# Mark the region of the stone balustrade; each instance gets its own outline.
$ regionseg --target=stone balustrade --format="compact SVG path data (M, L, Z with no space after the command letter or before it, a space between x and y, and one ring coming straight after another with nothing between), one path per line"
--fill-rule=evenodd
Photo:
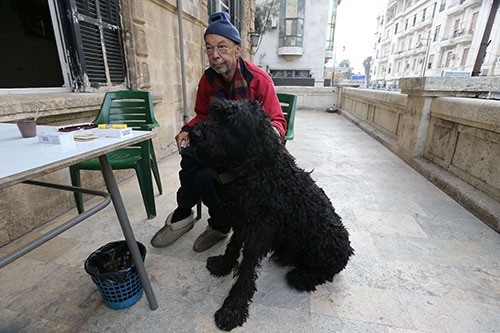
M490 98L493 92L500 92L500 79L491 77L452 78L436 77L402 79L400 83L401 93L339 87L337 103L342 114L375 138L494 229L500 232L500 101Z

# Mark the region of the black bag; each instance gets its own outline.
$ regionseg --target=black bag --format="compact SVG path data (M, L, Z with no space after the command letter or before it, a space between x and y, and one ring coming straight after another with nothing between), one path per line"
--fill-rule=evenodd
M109 243L96 250L86 259L84 267L88 274L96 278L112 282L122 283L136 270L131 253L125 240ZM145 259L146 251L146 247L141 243L137 242L143 261Z

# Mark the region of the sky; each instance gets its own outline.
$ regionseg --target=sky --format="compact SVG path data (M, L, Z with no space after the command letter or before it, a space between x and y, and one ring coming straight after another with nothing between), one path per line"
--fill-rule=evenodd
M359 73L364 74L363 61L370 56L374 57L374 51L373 47L375 42L376 18L381 11L386 8L387 0L342 0L337 9L337 16L335 36L334 40L335 48L335 61L338 65L344 58L350 60L350 66L354 68L352 71L355 75Z

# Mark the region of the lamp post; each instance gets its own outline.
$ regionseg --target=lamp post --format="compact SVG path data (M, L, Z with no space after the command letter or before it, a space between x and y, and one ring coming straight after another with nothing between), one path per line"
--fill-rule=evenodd
M250 39L251 43L251 49L258 48L260 42L261 34L257 32L249 32Z
M429 57L430 48L431 42L431 31L429 30L427 39L427 47L425 56L423 66L422 76L425 77L425 75L427 64Z

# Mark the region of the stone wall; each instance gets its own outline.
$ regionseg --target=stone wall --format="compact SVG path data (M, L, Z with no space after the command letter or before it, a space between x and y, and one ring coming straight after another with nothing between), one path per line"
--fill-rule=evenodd
M500 90L498 79L480 77L464 79L444 78L409 78L401 81L402 93L388 92L349 88L340 88L339 103L342 114L362 128L413 167L441 188L457 201L476 215L495 230L500 231L500 101L487 98L491 92Z
M321 87L287 86L276 86L276 91L284 93L292 93L297 95L297 109L324 109L331 108L334 103L335 105L335 95L332 93L334 89L333 87Z

